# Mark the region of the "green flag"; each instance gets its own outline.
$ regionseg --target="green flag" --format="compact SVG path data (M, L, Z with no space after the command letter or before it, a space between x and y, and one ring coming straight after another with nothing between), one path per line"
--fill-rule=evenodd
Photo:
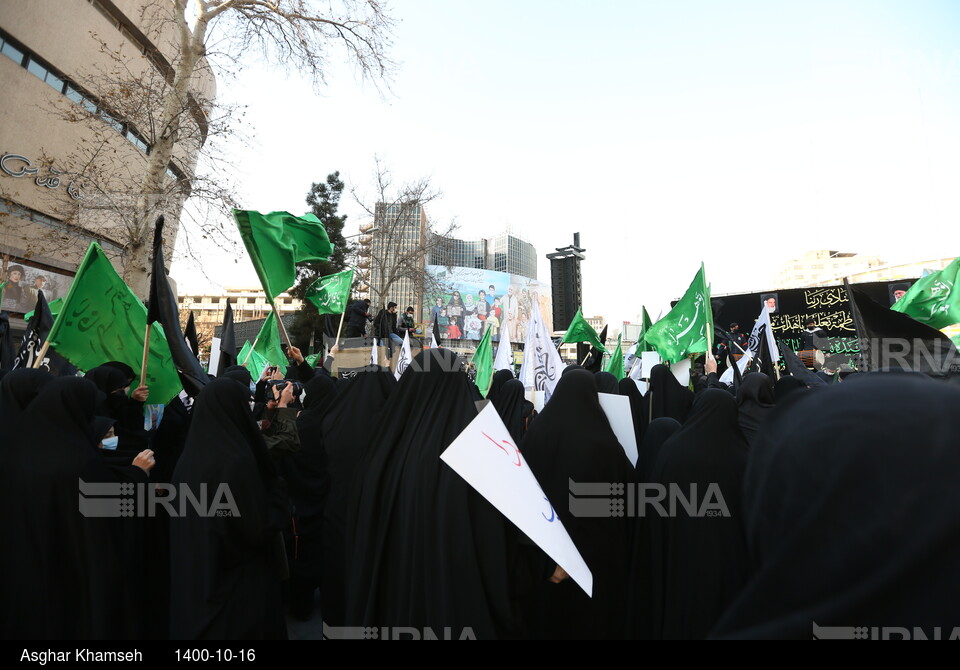
M954 344L957 346L958 350L960 350L960 334L956 335L951 338Z
M638 338L638 347L637 352L650 352L654 351L653 346L647 342L645 338L652 325L652 321L644 305L642 308L642 328Z
M64 298L58 298L53 301L48 303L48 307L52 315L55 316L62 310L62 306L64 302ZM34 314L34 310L24 315L23 320L28 321Z
M296 264L302 262L318 262L328 260L333 249L324 226L315 215L307 213L302 217L296 217L286 212L272 212L265 215L255 211L233 210L240 233L262 285L270 301L296 283Z
M47 339L51 347L81 370L88 370L109 361L118 361L128 364L140 377L147 315L147 309L118 275L98 244L92 243L78 269L75 277ZM161 325L152 324L146 382L150 389L149 404L166 404L183 389Z
M494 372L494 357L491 338L492 329L487 327L475 351L472 361L476 370L476 375L475 382L482 395L486 397L491 385Z
M251 341L246 341L243 346L237 357L238 364L242 365L247 368L250 372L254 379L258 379L268 364L267 360L256 351L252 351L253 347Z
M271 311L266 318L253 348L255 352L261 356L268 364L279 367L285 371L288 361L284 353L280 343L280 335L278 329L275 312Z
M602 351L606 352L604 344L600 339L596 331L583 317L579 308L562 339L562 343L571 343L588 342L598 349Z
M319 314L341 314L347 309L354 273L353 268L342 272L321 277L314 282L306 289L305 298L317 307Z
M318 352L318 353L306 356L305 359L306 361L311 367L316 368L322 363L321 358L323 352Z
M707 352L709 339L713 331L713 318L710 300L710 294L705 277L704 267L701 263L701 268L686 292L669 313L647 330L644 338L665 360L676 363L689 354Z
M624 369L624 359L622 351L621 340L622 334L618 336L618 342L616 347L603 369L603 371L614 374L618 380L622 380L625 376Z
M960 323L960 269L960 256L944 269L930 274L917 280L909 290L890 309L906 314L916 320L938 329Z

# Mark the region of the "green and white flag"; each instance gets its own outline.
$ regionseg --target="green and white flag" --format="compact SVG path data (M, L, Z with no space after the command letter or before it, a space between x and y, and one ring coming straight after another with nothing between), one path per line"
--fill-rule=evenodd
M589 343L601 351L606 352L604 344L595 330L584 318L579 308L562 339L562 343L576 343L585 342Z
M906 314L914 319L937 329L942 329L960 322L960 286L957 281L960 277L960 256L944 269L930 274L917 280L904 296L893 305L890 309Z
M109 260L97 243L91 243L47 337L50 347L81 370L89 370L108 361L120 361L131 367L139 379L142 363L147 317L147 309L116 272ZM150 388L150 404L165 404L177 396L183 388L162 328L155 322L152 326L147 369L146 384Z
M674 364L690 354L703 353L708 350L714 327L709 288L706 281L704 267L701 263L701 268L686 292L670 312L659 321L651 326L645 335L645 341L649 344L666 360Z
M329 314L341 314L347 309L354 273L353 268L342 272L321 277L311 284L305 292L305 299L315 305L320 315Z
M247 367L256 378L267 365L276 366L284 370L288 364L287 358L280 345L280 338L275 314L272 310L266 318L253 345L249 342L245 343L238 357L238 362Z

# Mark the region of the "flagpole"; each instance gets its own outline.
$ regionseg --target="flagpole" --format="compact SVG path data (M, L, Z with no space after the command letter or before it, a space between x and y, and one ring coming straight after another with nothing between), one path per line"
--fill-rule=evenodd
M287 332L282 320L281 315L277 309L273 299L270 300L271 309L272 308L280 327L281 332L283 336L286 341L288 348L292 348L293 345Z
M347 310L343 310L339 324L334 347L339 352L339 339L342 331L342 327L344 322L345 312Z
M241 364L241 366L246 367L247 363L251 357L254 351L254 349L259 339L259 332L249 350L247 356Z
M140 386L144 386L146 382L147 364L148 364L149 350L151 335L151 324L149 323L146 325L144 346L140 379Z
M32 366L33 369L39 369L50 346L49 340L45 340Z

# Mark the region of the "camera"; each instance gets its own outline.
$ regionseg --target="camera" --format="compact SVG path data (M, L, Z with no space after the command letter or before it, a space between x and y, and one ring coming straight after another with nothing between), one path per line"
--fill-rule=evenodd
M271 380L267 381L267 387L271 389L276 387L278 394L282 393L287 384L291 384L293 397L296 398L302 394L304 387L300 382L296 381L283 379L284 380ZM272 398L272 394L268 394L268 398Z

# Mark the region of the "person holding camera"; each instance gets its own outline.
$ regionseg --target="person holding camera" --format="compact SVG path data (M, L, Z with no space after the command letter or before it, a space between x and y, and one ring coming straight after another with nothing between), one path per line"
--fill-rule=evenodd
M295 420L299 412L299 397L303 390L302 384L297 381L283 378L279 370L273 367L274 372L272 378L266 381L267 401L259 424L269 452L273 458L281 458L284 454L300 451L300 442Z

